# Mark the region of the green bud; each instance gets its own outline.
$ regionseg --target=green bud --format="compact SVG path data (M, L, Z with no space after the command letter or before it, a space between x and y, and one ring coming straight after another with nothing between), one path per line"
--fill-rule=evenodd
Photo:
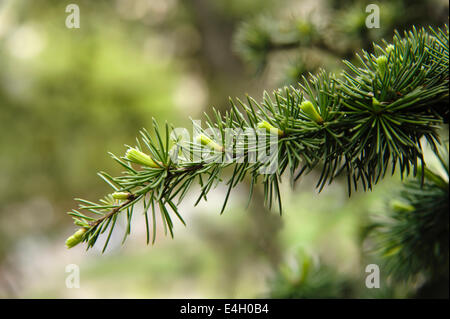
M265 129L269 134L271 131L272 130L276 130L276 134L279 136L285 135L283 134L285 133L281 130L273 126L269 123L267 121L263 121L259 123L258 123L257 127L261 129Z
M385 73L388 59L387 58L385 55L381 55L376 59L376 63L378 68L378 70L381 76L383 77Z
M131 195L131 193L125 192L114 192L112 195L112 196L114 199L123 200L129 199Z
M415 207L411 205L403 202L401 201L395 200L391 202L391 205L392 209L398 212L409 212L414 211Z
M374 96L372 99L372 106L376 107L374 108L380 108L378 107L382 106L381 102L379 102Z
M126 153L125 157L132 162L138 164L154 168L160 168L160 166L148 155L134 148L129 148Z
M65 242L67 248L69 249L79 244L83 239L83 237L87 230L86 228L80 228L80 229L73 234L73 235L68 238L67 237L66 244Z
M395 49L395 46L391 44L389 44L386 48L386 50L385 50L388 55Z
M388 250L383 253L383 257L387 257L397 254L402 248L401 244L393 247L388 249Z
M224 150L223 146L220 145L204 135L199 135L197 138L197 142L214 150L218 152L222 152Z
M317 123L323 123L323 119L317 111L314 106L310 101L305 101L301 103L300 108L304 113L305 113L313 120Z

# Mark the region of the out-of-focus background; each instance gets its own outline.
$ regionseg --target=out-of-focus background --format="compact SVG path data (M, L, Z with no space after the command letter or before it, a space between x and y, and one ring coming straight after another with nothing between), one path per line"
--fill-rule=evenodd
M102 245L86 252L82 244L68 251L63 242L76 229L66 212L75 207L74 196L96 200L110 190L95 173L101 169L116 175L122 171L106 153L124 154L126 144L132 144L140 128L151 126L152 118L190 128L189 118L198 119L213 106L222 110L228 109L228 97L244 97L247 92L259 100L263 91L297 83L301 75L322 67L336 72L342 67L341 58L353 59L353 52L363 48L370 50L372 41L392 38L394 28L402 30L425 25L439 26L448 21L448 0L378 1L381 16L379 29L368 29L365 25L367 1L211 0L116 0L112 1L0 0L0 298L244 298L280 296L295 274L296 255L311 255L326 278L311 288L311 297L324 296L366 296L364 282L367 259L361 252L361 228L370 214L383 212L384 201L400 183L397 175L383 181L371 192L358 192L348 199L345 180L338 181L318 194L314 186L319 174L314 172L304 177L292 191L287 180L282 186L284 213L282 217L262 207L262 190L257 188L250 206L246 209L248 187L245 183L232 193L227 210L218 215L227 189L219 185L206 202L194 208L195 190L180 208L188 227L176 224L174 240L159 234L155 246L145 244L144 218L135 213L131 237L121 246L123 226L117 227L107 251L101 255ZM80 29L66 29L66 6L71 3L80 6ZM66 288L67 265L78 264L80 271L80 288ZM407 286L380 292L382 297L406 297L409 291ZM267 39L274 31L286 35L286 42L270 45ZM328 277L342 280L334 280L332 286L326 286ZM268 54L261 55L259 49L266 47Z

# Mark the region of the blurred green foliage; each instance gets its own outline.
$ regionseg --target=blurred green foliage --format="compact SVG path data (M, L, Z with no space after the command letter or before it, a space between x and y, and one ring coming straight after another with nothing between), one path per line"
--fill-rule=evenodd
M235 0L99 1L77 0L81 13L81 29L70 29L64 27L66 2L55 0L2 0L0 4L0 206L0 297L86 298L91 297L250 297L261 296L284 297L327 297L346 296L405 297L415 284L369 293L363 287L365 258L361 253L361 230L370 212L382 209L381 199L400 183L397 178L387 179L370 194L356 193L349 202L346 196L345 183L337 183L318 196L313 189L311 176L307 177L293 191L283 184L285 214L282 218L264 209L258 201L258 188L251 208L244 211L247 189L234 194L227 213L219 217L216 213L226 191L220 188L207 205L194 209L186 204L188 230L179 229L174 240L159 240L155 247L145 247L143 235L136 234L123 250L118 243L111 252L102 256L96 251L87 253L81 249L66 251L62 242L72 232L71 219L63 213L73 206L72 196L97 198L107 188L94 173L100 170L117 173L119 169L106 152L123 153L123 144L133 144L139 128L149 126L153 117L184 126L189 115L197 116L200 110L208 112L211 105L227 110L227 96L250 94L282 84L295 84L301 74L322 67L337 69L341 58L383 36L390 36L394 27L440 23L449 16L439 8L449 8L445 0L382 2L382 29L369 31L362 26L365 1L315 1ZM263 24L277 30L279 21L287 39L302 40L304 45L285 54L274 54L274 67L255 77L233 50L233 36L243 22L257 21L262 16L277 17L274 24ZM299 245L317 253L322 262L316 270L313 266L307 286L293 287L278 271L286 259L296 255ZM65 288L65 265L79 263L81 270L81 289ZM318 34L326 34L326 43L336 45L331 51L311 45ZM318 4L311 15L304 17L300 13ZM258 46L268 45L257 36L252 41Z
M0 145L2 152L0 163L3 167L0 185L0 201L4 203L0 209L1 233L0 257L6 252L17 230L10 225L17 225L14 202L24 205L32 198L42 196L55 203L66 201L75 193L91 193L99 189L99 181L93 173L101 167L113 169L112 161L105 154L109 151L117 151L134 139L137 129L149 125L152 116L165 118L176 116L173 106L173 95L178 74L176 65L164 52L162 46L155 41L151 42L154 32L143 32L143 27L133 27L119 20L112 20L113 10L104 3L94 9L88 2L81 4L83 28L70 30L64 27L65 7L63 3L41 6L24 1L7 1L3 7L10 20L3 20L6 32L0 39L0 67L1 71L0 102L1 106L0 119ZM46 231L51 232L64 215L55 211ZM38 223L22 230L29 234L41 231ZM29 211L34 215L47 213ZM97 14L102 7L102 14Z
M363 49L369 52L372 48L372 43L384 38L388 39L392 37L395 29L402 33L413 25L417 27L440 26L448 20L448 2L444 0L412 1L395 0L374 2L367 0L333 1L306 1L302 3L291 3L276 10L268 10L262 14L251 16L239 27L235 35L234 48L252 69L260 72L266 68L267 76L272 79L276 86L289 85L296 85L301 77L309 72L315 73L320 67L332 72L340 71L343 65L339 62L344 58L350 60L355 59L355 54ZM367 28L366 20L370 14L377 13L368 5L375 4L379 14L379 28Z

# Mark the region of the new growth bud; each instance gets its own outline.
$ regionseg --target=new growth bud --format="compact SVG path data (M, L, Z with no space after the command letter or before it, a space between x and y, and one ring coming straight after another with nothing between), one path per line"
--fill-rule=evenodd
M257 127L261 129L264 129L269 133L274 130L278 136L280 136L284 135L284 132L281 130L273 126L269 123L267 121L263 121L259 123L258 123Z
M375 108L373 109L380 110L382 106L381 102L377 101L379 100L374 97L372 97L372 106Z
M309 118L310 118L317 123L321 124L322 122L323 124L323 119L317 111L314 106L310 101L305 101L301 103L300 108L303 112L307 114Z
M160 168L160 166L148 155L134 148L129 148L126 153L125 157L130 161L137 164L154 168Z
M410 212L414 211L414 206L411 205L398 200L394 200L391 202L391 206L394 211L399 212Z
M387 58L385 55L381 55L376 59L376 63L378 68L379 74L380 72L381 77L385 77L384 76L386 69L388 59Z
M386 52L388 55L395 49L394 45L390 44L386 47Z
M69 249L79 244L83 239L83 237L87 230L86 228L80 228L80 229L73 234L73 235L68 238L67 237L66 244L65 242L67 248Z
M122 200L126 200L130 198L132 194L127 192L115 192L111 194L114 199Z
M208 137L204 135L199 135L197 138L197 142L201 144L202 145L207 146L212 149L218 152L223 152L224 150L223 146L220 145L212 140Z

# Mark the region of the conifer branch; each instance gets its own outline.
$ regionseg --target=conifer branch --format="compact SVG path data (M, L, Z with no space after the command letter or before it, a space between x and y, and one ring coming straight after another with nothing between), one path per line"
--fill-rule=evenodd
M98 173L112 188L113 192L97 203L79 199L80 206L69 213L82 230L77 236L77 240L87 242L87 248L92 247L100 235L108 230L108 236L103 249L106 249L119 213L126 213L127 225L124 240L130 234L133 209L138 202L142 201L147 233L147 243L155 241L157 209L166 232L173 236L173 214L184 224L177 207L194 183L200 184L201 190L196 204L207 197L208 192L219 182L222 171L228 167L233 167L233 173L226 183L228 188L221 214L224 210L232 189L248 175L250 179L250 198L255 184L261 181L264 186L265 202L269 208L276 202L281 213L282 209L279 185L283 173L288 169L292 184L305 173L320 166L322 170L317 186L320 190L340 175L347 176L349 194L360 185L364 190L371 189L386 173L390 166L392 174L397 167L403 176L412 173L416 175L420 167L424 167L421 141L423 137L434 150L439 142L437 131L448 114L449 81L448 60L448 25L444 29L412 30L402 36L396 33L391 44L383 42L381 46L375 44L373 54L363 51L358 66L344 60L347 69L338 77L323 71L302 80L298 88L288 87L277 90L271 94L265 92L261 104L248 96L246 102L230 100L231 109L223 115L214 109L214 119L206 115L207 130L197 127L199 134L196 141L180 142L179 135L171 134L173 128L166 123L163 130L153 121L153 136L144 129L135 147L129 147L124 158L111 155L125 170L121 176L113 177L104 172ZM241 134L250 131L257 136L276 137L275 144L271 138L262 147L263 153L276 146L276 155L264 162L251 160L253 152L261 149L244 141ZM208 152L208 159L196 158L195 154ZM275 166L273 173L267 175L264 170ZM73 247L73 238L67 245Z
M438 147L439 151L436 155L442 170L443 175L426 168L422 177L424 183L418 178L410 180L403 184L398 196L390 202L390 207L387 208L388 214L379 217L367 226L368 232L367 239L374 241L372 252L379 256L386 272L396 280L402 280L417 279L417 275L422 275L429 280L448 280L449 262L449 169L448 145Z

